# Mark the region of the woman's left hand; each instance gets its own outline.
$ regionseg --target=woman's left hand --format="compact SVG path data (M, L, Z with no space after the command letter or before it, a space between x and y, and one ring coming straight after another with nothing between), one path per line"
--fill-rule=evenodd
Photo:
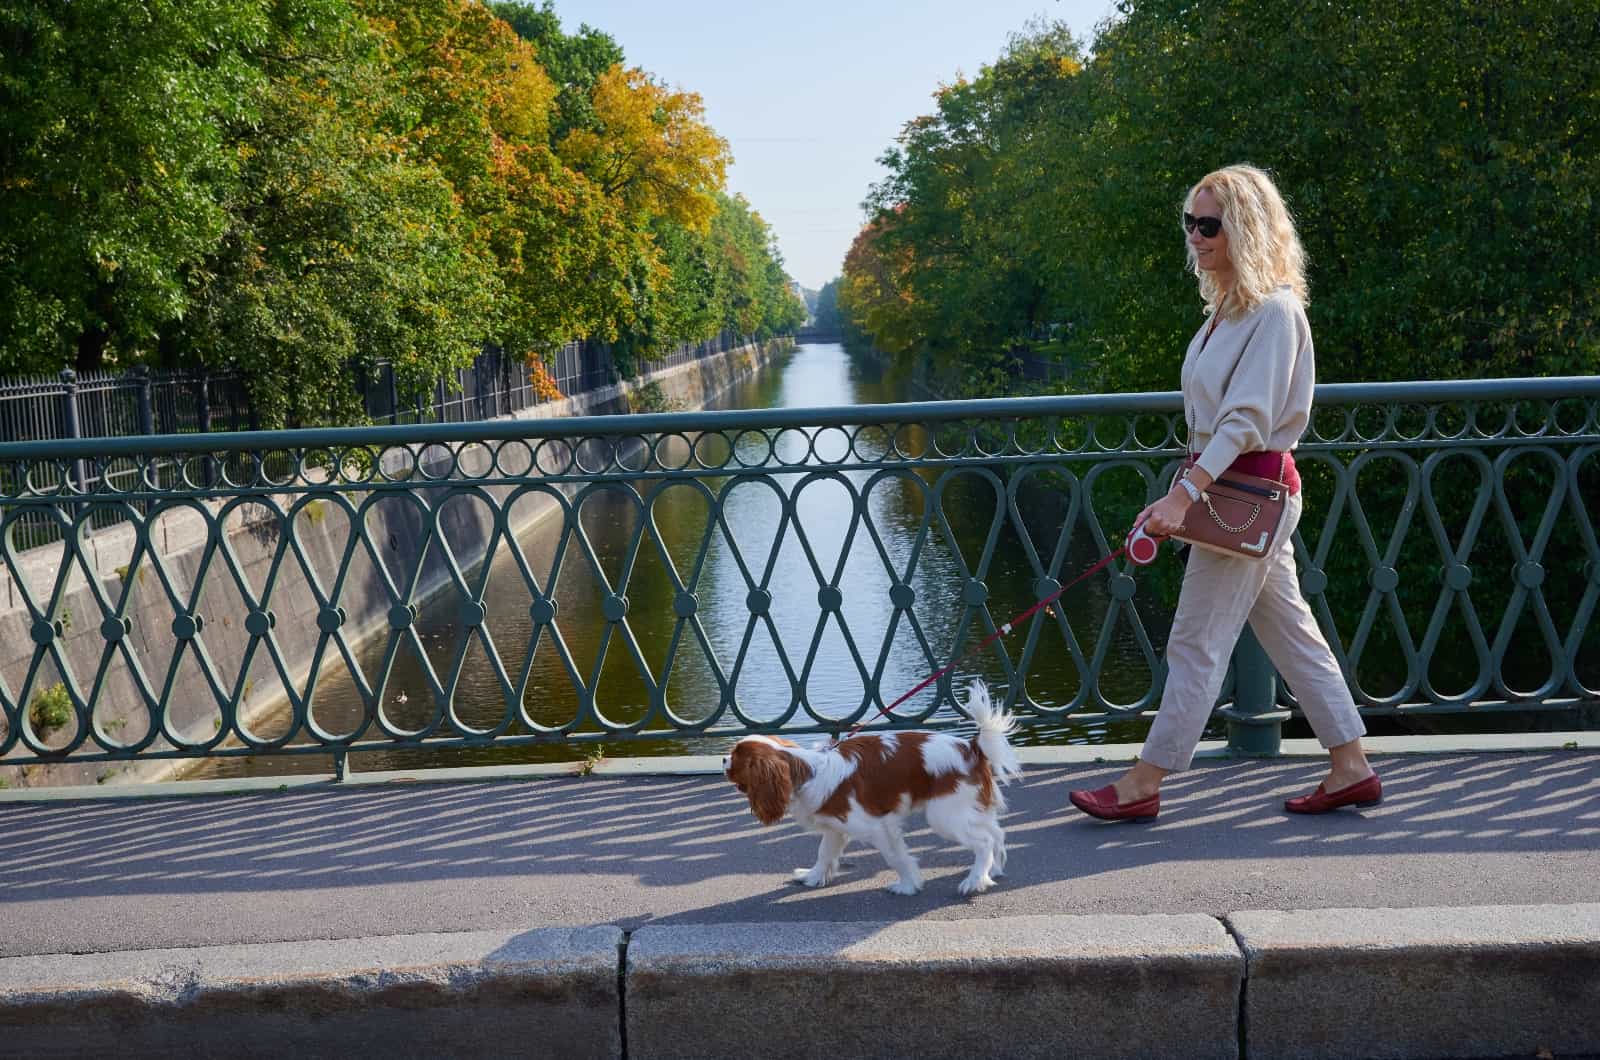
M1174 491L1150 506L1144 525L1145 531L1153 536L1163 537L1170 535L1182 526L1188 509L1192 503L1187 494Z

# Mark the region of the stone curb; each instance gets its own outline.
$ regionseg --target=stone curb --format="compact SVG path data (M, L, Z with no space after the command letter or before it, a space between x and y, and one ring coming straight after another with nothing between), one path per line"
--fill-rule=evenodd
M518 932L479 932L0 959L0 1052L14 1056L284 1057L415 1056L526 1056L535 1042L559 1043L564 1057L615 1057L621 1054L618 958L622 930L607 926Z
M466 1056L659 1057L1183 1057L1490 1057L1600 1053L1600 904L1581 905L1267 911L1159 916L1021 916L980 920L643 926L628 936L617 926L412 935L182 949L0 958L0 1054L25 1056L79 1055L228 1057Z
M1042 1057L1235 1058L1238 1054L1238 996L1244 969L1242 957L1220 922L1206 915L1169 916L1032 916L968 921L647 926L634 931L626 952L626 1019L630 1056L643 1058L776 1057Z
M1244 1011L1248 1055L1289 1058L1337 1058L1378 1055L1395 1058L1561 1056L1600 1051L1600 904L1591 905L1384 909L1338 909L1236 912L1227 916L1248 964Z

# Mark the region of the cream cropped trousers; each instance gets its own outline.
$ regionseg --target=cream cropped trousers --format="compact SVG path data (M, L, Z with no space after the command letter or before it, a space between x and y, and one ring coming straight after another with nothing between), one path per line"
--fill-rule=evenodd
M1174 622L1166 646L1168 674L1160 706L1140 755L1141 759L1171 772L1187 769L1223 683L1234 646L1247 620L1277 671L1292 690L1320 743L1327 749L1362 736L1366 730L1343 675L1300 590L1290 539L1303 511L1301 496L1295 493L1285 506L1283 526L1268 556L1262 559L1231 556L1191 547Z

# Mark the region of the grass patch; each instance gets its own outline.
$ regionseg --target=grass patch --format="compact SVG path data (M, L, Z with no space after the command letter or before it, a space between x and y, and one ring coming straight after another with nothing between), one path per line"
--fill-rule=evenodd
M585 748L578 772L579 776L587 776L592 775L596 768L605 757L605 749L603 744L596 744Z
M54 730L66 726L73 716L73 706L64 684L59 682L49 688L36 692L29 706L29 716L35 732L42 736Z
M633 413L655 413L681 411L684 407L681 402L669 399L659 381L652 380L632 387L628 395L629 410Z

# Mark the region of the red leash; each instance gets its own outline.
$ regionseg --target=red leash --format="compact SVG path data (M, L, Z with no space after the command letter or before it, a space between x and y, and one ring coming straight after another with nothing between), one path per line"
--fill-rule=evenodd
M1071 582L1061 587L1025 611L1017 615L1002 625L982 641L902 695L872 717L859 722L850 728L845 736L836 738L836 744L863 727L868 722L890 713L894 708L935 682L954 668L957 664L976 652L980 651L1001 637L1012 632L1014 627L1055 602L1066 591L1094 574L1128 551L1126 544L1090 567Z

